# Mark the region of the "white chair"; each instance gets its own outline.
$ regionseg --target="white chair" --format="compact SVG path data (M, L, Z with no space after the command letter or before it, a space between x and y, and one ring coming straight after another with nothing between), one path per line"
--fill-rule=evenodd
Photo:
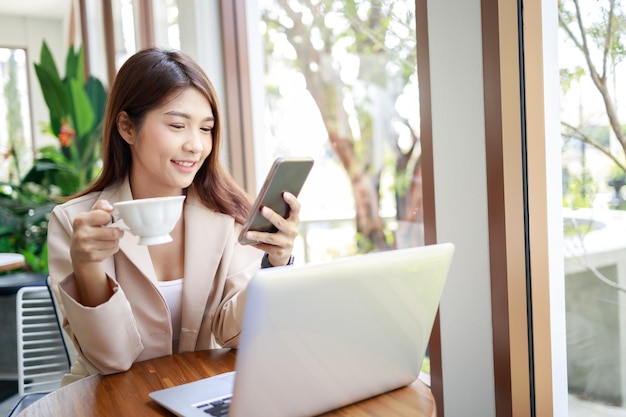
M18 395L23 409L31 401L26 401L28 397L35 399L58 388L64 375L69 372L69 359L50 292L47 286L33 286L20 288L16 297L17 341L18 361Z
M64 341L67 354L68 354L70 366L77 361L78 357L77 351L71 339L67 333L62 330L63 322L63 316L62 311L59 307L59 303L57 298L55 298L55 294L53 290L52 291L50 276L46 277L46 284L50 292L55 309L59 326Z

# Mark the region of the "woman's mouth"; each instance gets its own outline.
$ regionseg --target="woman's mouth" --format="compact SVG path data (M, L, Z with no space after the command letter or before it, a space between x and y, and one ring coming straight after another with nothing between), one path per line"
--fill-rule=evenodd
M193 167L195 164L195 160L194 162L188 161L173 161L173 163L182 167L187 167L185 168Z

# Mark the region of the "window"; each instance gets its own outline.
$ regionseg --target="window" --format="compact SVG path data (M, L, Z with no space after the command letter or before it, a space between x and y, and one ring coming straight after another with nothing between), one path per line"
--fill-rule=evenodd
M623 415L626 409L626 294L626 242L625 238L626 210L622 187L626 184L626 138L622 124L626 119L623 106L625 73L622 29L616 24L626 17L619 7L619 2L589 2L559 1L561 96L563 194L564 212L565 299L567 323L567 366L571 416L576 410L586 409L590 415Z
M2 99L0 103L0 180L13 183L19 181L32 165L33 151L27 73L27 55L25 49L0 48L0 88L2 88Z
M259 0L260 31L264 41L265 91L266 96L264 146L257 158L268 162L278 155L313 156L316 163L302 191L301 233L304 256L308 261L328 259L376 250L423 245L423 219L421 199L421 159L414 2L377 0L350 2L328 0L316 2L296 2Z
M167 47L175 49L181 49L179 23L179 13L177 0L158 0L154 2L153 11L154 15L156 43L157 46Z
M115 58L116 68L118 68L133 54L138 50L138 43L137 34L138 32L135 28L135 21L136 9L132 0L118 0L112 3L112 12L114 17L115 51Z

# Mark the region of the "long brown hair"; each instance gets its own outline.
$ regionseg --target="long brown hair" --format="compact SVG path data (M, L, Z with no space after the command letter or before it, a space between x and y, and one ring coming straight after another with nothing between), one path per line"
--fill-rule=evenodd
M137 129L140 129L148 111L159 107L184 89L191 87L203 94L210 103L215 121L213 132L213 149L197 173L191 185L208 208L232 216L239 223L243 223L250 208L250 198L236 182L220 160L221 130L221 119L217 94L212 84L202 69L190 57L179 51L150 48L138 52L129 58L121 67L114 80L108 99L103 123L102 154L102 170L93 183L74 197L101 190L119 182L129 175L131 164L131 149L118 132L116 118L120 112L125 111Z

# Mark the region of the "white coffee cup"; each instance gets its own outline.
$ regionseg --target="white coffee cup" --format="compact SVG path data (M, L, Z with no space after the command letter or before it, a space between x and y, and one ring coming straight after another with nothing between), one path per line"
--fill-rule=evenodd
M139 245L156 245L171 242L172 240L170 233L174 228L180 217L182 212L183 202L186 196L182 195L178 196L173 196L137 199L119 202L113 204L116 212L122 220L128 231L139 237ZM125 228L115 222L111 226L116 227Z

